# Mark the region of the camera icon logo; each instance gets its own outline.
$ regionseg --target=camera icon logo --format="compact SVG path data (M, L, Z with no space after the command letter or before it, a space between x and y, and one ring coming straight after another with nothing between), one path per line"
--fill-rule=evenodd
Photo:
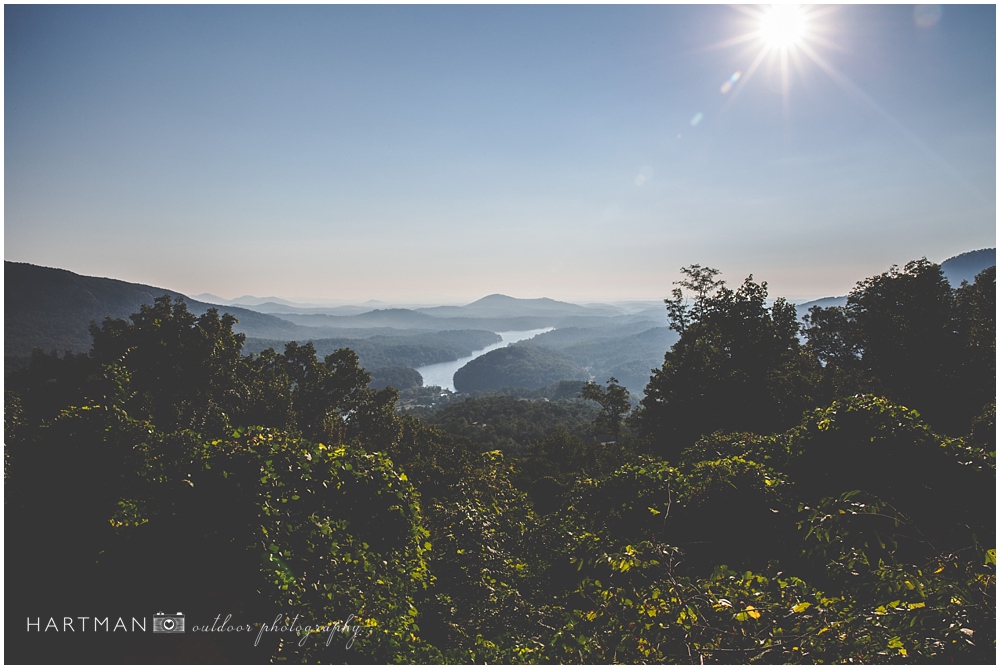
M153 633L183 633L185 630L185 618L184 614L179 612L171 615L166 615L162 612L158 612L153 618Z

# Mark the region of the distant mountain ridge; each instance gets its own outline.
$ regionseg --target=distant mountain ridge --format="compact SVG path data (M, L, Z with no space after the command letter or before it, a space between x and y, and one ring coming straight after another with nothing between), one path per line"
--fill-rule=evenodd
M495 332L553 327L587 327L605 325L614 317L634 321L653 320L665 325L666 313L618 315L620 311L605 306L585 307L546 298L525 300L494 294L463 307L365 309L362 305L330 309L318 308L322 313L295 313L269 314L260 309L204 302L170 289L106 278L81 275L62 269L5 261L6 304L5 311L5 356L26 357L32 350L86 352L91 345L90 322L101 323L106 317L126 318L163 295L184 300L192 312L200 314L211 308L236 316L239 321L235 329L253 338L275 341L307 341L378 333L393 334L391 330L417 332L439 332L449 330L486 330ZM297 308L270 301L267 306L290 312Z
M319 308L336 308L323 304L305 303L297 302L274 296L264 297L259 297L251 295L246 295L233 299L228 299L209 293L202 293L191 297L196 300L217 305L253 308L269 305L280 306L288 308L310 309Z
M66 270L8 261L4 261L5 287L5 356L28 356L34 348L61 353L66 351L85 352L90 349L91 341L89 326L91 322L102 323L106 317L125 318L139 310L143 304L152 304L156 298L167 295L174 299L182 298L193 313L201 314L213 307L236 316L239 320L236 330L250 335L275 339L291 339L323 336L324 331L303 327L273 316L242 308L215 305L198 301L172 290L107 278L84 276Z
M501 294L492 294L465 305L422 306L390 305L378 300L369 300L363 303L334 306L300 303L280 298L261 298L246 296L231 301L206 293L194 298L219 304L247 307L261 312L280 315L285 314L351 316L389 309L400 309L440 317L471 318L506 318L537 315L552 316L593 316L597 315L610 316L631 313L638 309L627 309L611 305L594 303L582 305L546 298L517 298Z
M370 308L378 301L340 307L304 306L281 298L245 296L237 299L264 302L248 307L213 303L191 298L173 290L107 278L84 276L62 269L5 261L5 356L25 357L33 350L86 352L90 347L89 323L101 323L106 317L125 318L164 295L184 300L192 312L200 314L213 307L239 318L236 330L256 339L277 342L366 338L376 335L395 336L456 330L497 332L551 328L560 329L534 343L553 345L595 374L613 373L634 388L641 383L658 347L672 345L666 310L652 302L636 302L628 307L593 303L582 305L546 298L519 298L493 293L463 306L446 306L415 308ZM945 275L956 288L963 280L971 281L979 271L995 264L995 248L966 252L941 263ZM801 317L812 306L844 305L846 296L824 298L795 306ZM371 355L387 356L381 348ZM203 293L197 297L218 297ZM630 349L627 356L619 347Z
M966 252L950 258L941 263L942 271L953 288L958 288L964 280L973 284L976 275L985 269L996 265L996 248L990 248Z
M307 307L300 305L290 305L285 303L269 302L264 302L248 308L261 312L276 315L289 314L299 314L306 315L310 314L333 315L357 315L371 311L373 307L364 305L349 305L333 307Z
M492 294L477 300L464 306L445 306L415 309L415 311L439 317L459 317L506 318L543 315L548 316L615 316L623 314L623 310L606 305L584 306L546 298L516 298L501 294Z

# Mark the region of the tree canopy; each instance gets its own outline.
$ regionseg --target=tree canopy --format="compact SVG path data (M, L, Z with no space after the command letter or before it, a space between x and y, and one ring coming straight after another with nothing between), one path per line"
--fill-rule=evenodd
M949 434L967 434L970 423L995 397L995 267L982 271L973 284L964 283L954 290L943 276L940 266L921 259L859 282L848 297L846 307L813 308L807 318L806 336L817 357L826 365L825 378L833 393L877 392L920 411L930 422Z
M299 632L262 632L258 645L240 634L188 635L169 644L159 635L47 634L43 642L15 621L4 638L11 662L386 663L995 663L995 269L954 290L942 281L938 266L920 260L860 282L843 309L813 310L802 332L792 306L749 278L732 291L712 268L691 265L667 306L678 337L634 412L628 391L616 381L564 384L536 397L486 397L457 402L425 420L396 414L393 387L376 389L350 348L318 356L311 342L246 355L232 315L191 315L184 303L164 296L131 317L94 325L89 355L33 355L29 367L7 374L5 393L5 469L6 608L11 618L183 610L191 625L209 624L220 612L259 631L274 620L329 625L351 619L355 635L331 644Z
M748 277L736 291L726 288L723 282L715 279L719 271L694 265L683 270L690 279L681 284L694 292L693 305L686 305L681 289L674 290L674 299L668 301L672 327L680 333L680 339L666 354L662 367L653 373L636 419L642 435L657 442L658 453L672 455L699 436L718 430L768 432L789 427L813 404L821 366L801 345L794 307L780 297L767 307L767 286Z

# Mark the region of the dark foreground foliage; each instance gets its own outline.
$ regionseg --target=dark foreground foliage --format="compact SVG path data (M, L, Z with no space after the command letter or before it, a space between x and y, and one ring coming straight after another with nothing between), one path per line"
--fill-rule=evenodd
M941 283L939 267L920 261L860 283L843 309L813 311L803 340L792 309L780 300L766 307L766 286L748 279L736 292L723 287L714 270L694 266L685 270L693 304L677 292L667 305L680 336L632 416L627 391L615 381L583 386L593 426L580 430L578 411L497 397L453 409L434 426L395 414L396 390L373 389L354 352L342 348L319 360L311 344L245 356L232 318L210 311L199 318L166 297L131 317L95 326L89 355L34 355L28 368L8 374L5 398L6 656L11 663L444 662L995 663L995 287L990 272L954 291ZM186 634L65 632L63 616L151 617L160 611L185 613ZM477 440L480 410L502 418L515 441ZM348 621L349 630L308 634L259 630L277 620L286 625L330 626ZM250 633L197 633L219 616L253 628ZM29 631L24 622L51 618L61 631Z

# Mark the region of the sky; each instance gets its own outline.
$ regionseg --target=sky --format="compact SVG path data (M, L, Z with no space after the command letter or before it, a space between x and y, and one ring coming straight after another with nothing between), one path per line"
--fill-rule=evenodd
M776 33L767 6L86 6L4 5L4 258L227 299L248 294L327 302L465 303L491 293L586 302L667 297L681 267L695 263L719 268L731 285L751 274L776 296L800 299L846 294L857 281L922 256L934 261L996 244L996 19L994 6L810 6L780 14Z

